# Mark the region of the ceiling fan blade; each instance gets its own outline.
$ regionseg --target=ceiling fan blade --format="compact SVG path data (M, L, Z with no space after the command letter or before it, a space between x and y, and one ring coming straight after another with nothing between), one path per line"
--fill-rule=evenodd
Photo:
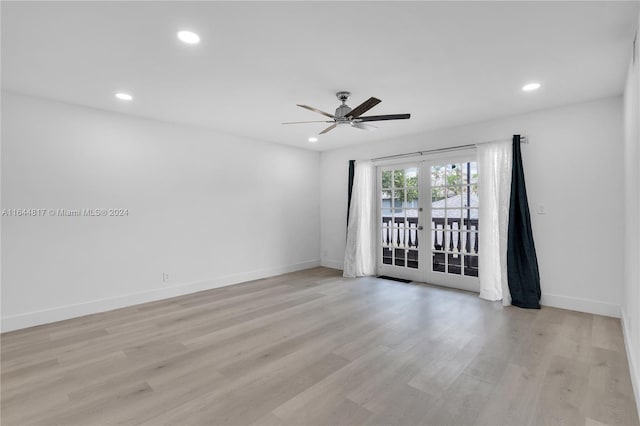
M283 124L295 124L312 123L333 123L333 121L325 121L319 120L321 121L304 121L294 122L290 122L280 123Z
M346 116L356 118L362 114L369 110L381 102L382 101L374 97L370 97L370 98L346 114Z
M381 121L390 120L409 119L411 115L409 114L394 114L390 115L384 115L372 116L358 117L357 122Z
M379 128L378 127L368 124L364 123L354 122L351 125L352 127L364 130L376 130Z
M318 134L324 134L332 130L336 127L337 127L337 124L334 124L325 129L321 132Z
M300 107L318 113L327 117L334 118L335 118L335 116L326 112L320 110L306 105L296 104Z

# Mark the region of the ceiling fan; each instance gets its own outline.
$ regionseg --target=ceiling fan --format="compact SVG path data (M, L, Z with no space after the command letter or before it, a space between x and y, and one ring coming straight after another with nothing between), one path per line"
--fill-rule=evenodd
M281 124L323 123L333 123L318 134L324 134L332 130L338 126L347 124L352 127L364 130L372 130L378 127L368 124L367 122L405 119L409 119L411 114L400 114L367 116L361 116L366 112L381 102L378 98L372 97L353 109L345 103L351 97L351 92L341 91L336 93L336 97L343 103L335 110L335 114L331 114L306 105L296 104L300 107L321 114L333 120L315 121L287 122Z

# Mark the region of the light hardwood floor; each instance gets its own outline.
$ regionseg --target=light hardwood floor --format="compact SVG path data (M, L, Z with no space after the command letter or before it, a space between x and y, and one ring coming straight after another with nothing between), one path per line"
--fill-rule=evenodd
M363 424L386 425L638 425L619 320L546 307L539 311L523 310L481 300L473 294L424 285L407 284L371 278L343 280L335 270L318 268L4 334L2 335L1 406L2 425L95 425L120 424L171 425L352 425Z

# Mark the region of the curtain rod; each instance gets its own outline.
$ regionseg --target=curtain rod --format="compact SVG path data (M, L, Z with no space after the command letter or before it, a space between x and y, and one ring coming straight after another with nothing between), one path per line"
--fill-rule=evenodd
M491 143L494 142L510 141L513 139L496 139L498 140L493 140L481 142L473 144L462 145L453 147L442 148L408 153L372 158L371 161L378 161L383 160L400 158L407 157L411 157L419 155L421 156L426 154L444 152L456 151L471 148L481 144ZM528 140L526 136L521 136L520 139L521 143L528 143Z

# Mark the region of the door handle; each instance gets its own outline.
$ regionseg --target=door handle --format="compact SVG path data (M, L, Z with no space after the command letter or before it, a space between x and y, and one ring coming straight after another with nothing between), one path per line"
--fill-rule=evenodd
M423 226L421 225L419 225L418 228L418 230L423 230Z

